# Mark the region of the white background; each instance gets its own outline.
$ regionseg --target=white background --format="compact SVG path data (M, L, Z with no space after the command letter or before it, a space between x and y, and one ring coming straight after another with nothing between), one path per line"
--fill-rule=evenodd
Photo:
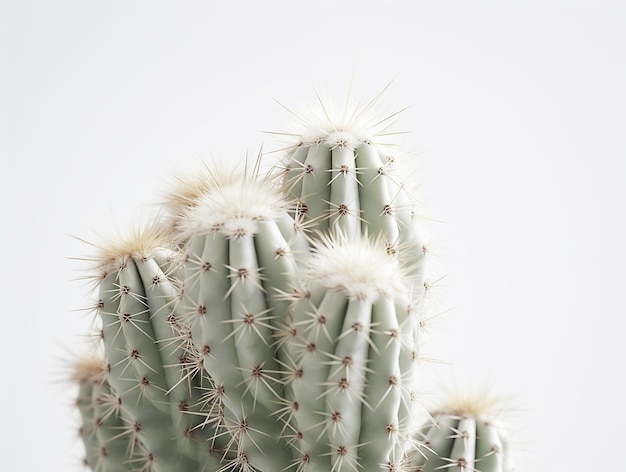
M341 98L352 79L355 98L369 98L394 79L385 99L394 109L409 107L400 117L400 128L411 130L404 148L417 151L421 171L416 176L428 215L444 221L433 225L433 244L448 275L441 283L446 311L433 331L429 352L446 363L433 368L442 385L471 385L511 396L508 419L522 471L615 470L623 466L625 289L626 235L624 228L626 133L626 9L620 1L307 1L60 1L0 1L0 131L2 228L0 337L2 469L9 471L80 471L81 449L72 408L73 387L57 381L65 375L65 363L82 349L91 318L77 310L92 303L79 277L83 263L68 258L88 255L91 249L71 236L92 239L128 226L158 202L171 171L192 169L204 158L236 159L274 146L273 137L262 131L282 129L287 120L274 99L296 109L315 103L314 90L332 90ZM435 394L440 385L425 385L424 393Z

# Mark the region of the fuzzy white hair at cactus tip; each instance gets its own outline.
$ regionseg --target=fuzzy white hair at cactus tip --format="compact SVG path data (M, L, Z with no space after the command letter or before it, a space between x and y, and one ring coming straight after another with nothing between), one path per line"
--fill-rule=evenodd
M216 231L222 232L231 238L256 233L260 222L276 219L288 207L288 203L284 195L271 179L260 178L256 172L248 172L244 170L238 173L232 172L223 172L218 170L211 175L212 182L204 186L201 192L195 197L193 206L187 208L183 213L178 226L183 235L206 234Z
M391 84L387 84L378 94L368 100L361 99L356 102L349 92L343 103L337 103L322 92L316 91L317 104L304 112L297 112L277 101L287 112L295 122L292 126L292 130L276 134L284 136L291 144L307 145L324 143L332 147L344 146L353 149L365 142L383 146L396 146L398 137L407 133L396 129L396 119L401 110L393 112L387 112L383 100L384 95Z
M409 288L406 282L405 272L396 257L389 253L388 248L384 241L380 238L370 239L367 234L355 239L350 239L338 230L321 237L320 241L315 244L311 258L308 265L305 280L309 283L317 283L331 290L346 291L351 299L375 301L380 298L388 298L400 293L409 294Z

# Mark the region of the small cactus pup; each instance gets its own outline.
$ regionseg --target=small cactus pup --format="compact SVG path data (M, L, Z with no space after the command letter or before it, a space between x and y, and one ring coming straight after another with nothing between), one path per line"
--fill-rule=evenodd
M76 399L76 406L80 414L81 422L79 433L85 447L86 454L84 460L84 464L93 470L97 470L99 456L101 451L101 447L95 434L95 403L93 400L93 393L94 385L101 382L100 378L102 373L106 373L106 367L101 368L100 363L91 359L80 359L73 367L73 371L71 377L71 381L78 384L78 395Z
M374 237L380 236L392 251L397 251L404 266L414 276L416 293L422 292L424 282L426 245L428 238L423 223L418 217L418 203L409 183L414 170L409 167L412 163L403 158L398 145L394 143L394 137L404 133L394 130L397 113L386 115L379 111L382 93L372 100L352 107L347 100L341 111L335 111L320 98L321 117L296 116L303 123L292 132L284 133L287 141L280 166L283 171L283 185L297 203L294 212L297 219L305 226L313 227L322 234L331 228L337 228L350 238L365 232Z
M234 439L231 445L237 454L232 464L247 470L279 471L289 466L290 454L288 445L281 438L282 424L275 410L283 397L283 381L273 339L276 332L289 322L289 302L283 296L293 285L297 269L297 259L292 250L295 241L303 239L288 212L289 202L272 178L260 176L259 167L227 170L220 165L206 174L209 180L201 186L202 191L178 207L179 219L172 225L175 229L179 246L184 246L184 262L182 266L183 294L179 309L190 323L193 341L203 356L203 365L215 383L215 397L223 400L225 421Z
M119 399L125 426L118 434L136 437L141 441L150 460L150 470L161 472L219 467L223 453L219 443L227 444L224 432L219 430L219 417L209 417L219 410L202 398L203 392L210 391L212 383L201 367L199 354L189 347L189 329L176 311L180 288L175 266L176 252L169 248L169 234L155 224L150 224L127 237L100 245L98 253L94 258L99 299L96 310L101 321L101 336L109 371L108 382Z
M145 448L137 436L132 434L122 434L128 427L121 414L119 399L108 382L107 361L102 357L93 355L82 357L75 362L73 380L78 384L79 390L77 405L82 421L80 432L86 451L84 462L93 472L129 472L137 470L145 470L150 467L150 460Z
M416 344L417 318L411 299L410 288L411 280L381 237L371 239L365 234L354 237L337 230L318 236L300 287L292 292L293 322L279 339L285 371L290 372L286 379L283 417L286 423L285 432L294 446L293 469L304 472L337 472L401 470L414 428L413 420L416 412Z
M419 434L420 445L411 460L411 472L432 472L442 470L465 472L515 472L507 433L498 420L498 411L494 408L494 404L485 397L460 397L452 400L446 405L431 413L433 420L424 425Z

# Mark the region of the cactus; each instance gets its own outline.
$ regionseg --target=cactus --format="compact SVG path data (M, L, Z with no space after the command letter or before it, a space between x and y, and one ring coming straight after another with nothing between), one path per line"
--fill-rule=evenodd
M83 422L80 433L86 448L86 453L85 463L93 470L97 472L130 472L136 470L143 470L150 465L151 460L147 451L137 436L128 430L128 426L121 414L119 398L112 389L108 379L107 364L104 358L94 356L82 358L76 363L74 376L73 380L79 384L79 392L77 403Z
M390 255L382 238L371 239L366 236L351 239L341 232L334 231L319 240L315 245L300 289L295 292L292 329L280 345L290 363L287 367L291 374L285 390L291 410L288 424L296 445L298 470L317 472L332 470L360 470L367 464L374 470L397 470L404 456L406 440L412 430L411 421L415 415L414 398L414 342L417 323L411 312L409 281L396 258Z
M185 255L182 270L184 293L180 309L189 321L193 339L203 356L203 365L216 383L225 409L225 420L237 443L237 454L233 462L243 466L251 461L264 470L281 470L289 465L291 455L285 441L281 440L283 425L275 410L283 395L282 376L273 343L274 333L288 322L288 304L280 295L289 291L297 270L296 259L291 249L299 237L287 212L288 202L272 180L260 178L257 171L238 173L216 170L207 180L195 197L176 212L181 214L175 224L177 240L184 241Z
M144 445L154 471L167 471L177 467L193 469L218 466L222 455L220 444L224 435L219 429L219 415L211 417L202 400L203 391L209 390L213 380L204 375L199 363L199 356L188 340L188 327L184 326L182 318L175 310L180 292L173 262L176 253L168 247L167 234L155 225L140 231L126 240L103 245L95 259L99 293L99 298L96 309L101 321L101 336L109 372L107 380L120 402L120 408L125 424L121 434L136 436Z
M482 412L460 403L431 414L434 420L419 428L417 364L425 312L427 235L417 216L416 201L397 162L397 152L381 139L394 133L388 128L396 115L380 119L367 119L378 98L335 120L325 107L322 123L307 123L267 175L260 173L260 155L253 167L209 166L190 177L180 178L165 200L163 215L128 239L102 245L93 261L99 295L96 311L100 322L99 348L105 353L102 361L87 360L76 374L87 465L95 471L318 472L390 471L413 472L448 469L512 472L506 440Z
M415 279L415 290L422 292L425 272L425 257L427 237L423 227L417 224L416 199L406 183L409 171L400 164L397 147L384 140L397 133L392 128L396 113L385 117L375 112L380 96L350 111L347 102L342 114L335 113L322 103L323 117L320 121L306 120L302 129L289 134L292 143L287 146L287 152L282 161L284 189L296 200L295 215L306 226L313 226L321 234L332 228L338 228L349 237L355 237L365 232L375 237L381 236L391 251L397 252L405 266Z
M411 470L418 472L432 472L437 470L495 472L514 472L507 432L497 419L497 412L490 403L488 397L461 397L452 400L432 413L433 420L424 425L419 434L421 438L421 447L411 461Z

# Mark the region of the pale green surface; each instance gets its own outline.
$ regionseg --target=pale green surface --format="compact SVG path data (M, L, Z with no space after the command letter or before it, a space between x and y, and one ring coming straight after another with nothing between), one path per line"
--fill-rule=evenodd
M411 323L401 324L407 319L406 310L400 309L396 314L396 307L406 307L408 301L400 296L398 300L380 299L375 302L364 300L352 300L342 291L332 291L320 285L310 286L311 298L299 300L294 309L294 324L298 334L288 339L281 348L295 363L294 370L301 369L301 378L293 378L286 384L285 393L289 399L298 403L299 407L292 416L292 428L302 433L301 448L312 460L305 470L319 472L331 470L348 471L358 467L364 470L383 470L388 463L399 464L405 451L399 442L399 435L390 434L386 426L393 425L405 434L406 416L415 415L407 386L390 388L389 379L392 375L408 382L412 377L413 353L401 340L401 336L391 339L390 330L414 329ZM410 331L403 334L412 341L415 335ZM349 357L350 365L344 363Z
M293 195L306 206L306 215L305 222L316 221L315 229L321 232L326 231L328 227L329 207L329 203L331 196L331 188L329 184L331 180L331 153L327 146L321 144L309 146L306 160L303 167L300 167L301 176L296 177L302 181L301 189L301 193ZM287 186L291 186L291 182L286 182ZM299 167L294 164L294 168Z
M410 372L401 372L401 357L411 356L411 352L403 349L400 334L391 337L390 331L401 333L393 299L381 299L372 306L372 319L373 331L370 335L371 342L366 382L364 394L369 406L362 409L359 443L368 445L360 449L360 460L365 464L383 464L387 462L399 462L403 455L400 449L395 450L400 432L400 405L410 403L408 386L402 386L402 380L410 378ZM397 379L397 385L391 385L390 377ZM392 431L387 430L391 427Z
M138 436L154 459L153 467L156 472L171 470L172 467L197 467L196 459L185 456L178 448L176 438L181 436L172 419L169 400L163 395L169 390L163 369L163 363L150 321L152 315L146 297L145 288L137 266L147 262L129 260L124 268L109 274L101 283L100 297L103 303L100 315L102 319L105 353L110 366L109 382L121 399L122 412L127 425L140 425Z
M190 315L194 342L200 350L208 346L204 361L204 367L217 385L224 388L225 421L237 439L230 448L244 454L251 463L262 470L280 470L290 465L291 453L284 437L284 425L277 414L284 396L274 344L274 334L288 322L287 304L280 300L280 293L289 293L296 268L294 256L288 251L283 255L276 254L277 249L287 247L287 240L282 231L287 225L271 221L259 221L256 234L249 233L234 237L217 232L192 237L187 250L187 260L183 269L185 292L181 311ZM286 237L293 238L293 226ZM211 270L202 270L208 261Z
M410 194L404 183L409 176L396 169L397 165L394 160L375 145L363 141L355 149L345 146L322 143L304 144L296 148L286 159L288 168L284 178L284 188L297 201L303 203L307 213L301 217L303 222L312 224L313 231L324 234L331 228L342 230L350 239L366 233L373 237L380 237L396 252L409 276L414 280L414 300L422 299L426 268L424 247L428 241L424 225L418 221L416 196Z
M80 382L76 405L81 417L81 424L79 433L85 447L85 455L84 462L93 470L97 470L96 467L98 463L99 453L99 443L94 432L94 422L95 416L94 407L92 402L93 388L93 383L89 381L85 380Z
M118 398L113 393L107 381L94 384L92 398L94 413L99 423L95 430L95 435L100 448L104 448L106 453L100 455L97 472L118 472L133 471L140 467L142 462L145 462L145 457L142 457L143 447L141 443L133 444L134 439L132 435L120 435L125 425L120 411L113 408Z
M427 447L431 449L421 448L426 458L416 454L412 463L413 468L421 465L423 472L433 472L447 467L454 470L462 464L469 470L478 470L482 472L513 472L515 468L508 457L509 453L504 437L505 433L494 423L478 418L467 416L462 417L454 415L440 414L435 415L436 425L429 425L424 433Z

